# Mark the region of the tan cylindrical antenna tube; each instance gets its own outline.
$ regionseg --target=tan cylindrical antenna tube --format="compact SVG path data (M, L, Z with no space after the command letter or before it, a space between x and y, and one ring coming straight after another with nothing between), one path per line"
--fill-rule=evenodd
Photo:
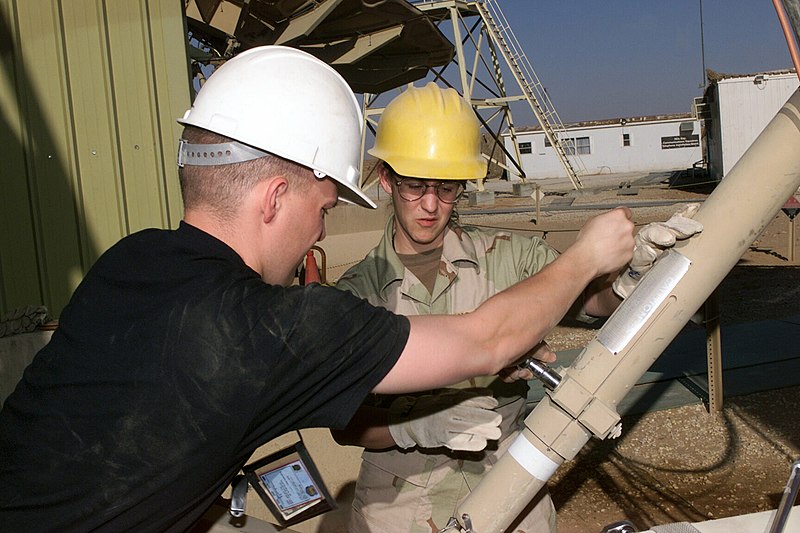
M617 405L670 343L733 267L756 238L773 219L786 200L800 185L800 92L795 92L693 217L704 224L704 230L663 255L642 279L640 284L610 318L571 366L562 372L561 379L525 420L525 427L506 453L456 511L460 530L481 533L502 532L546 483L559 465L575 456L592 435L602 438L617 436L621 432Z

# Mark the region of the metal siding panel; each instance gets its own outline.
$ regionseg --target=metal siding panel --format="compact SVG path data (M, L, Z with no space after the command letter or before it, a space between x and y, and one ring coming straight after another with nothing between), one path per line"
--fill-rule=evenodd
M157 144L158 130L150 41L144 0L122 2L110 2L106 3L109 40L109 52L113 72L112 83L116 104L116 114L120 143L119 147L128 231L133 232L151 226L167 227L166 196L159 174L160 158L156 153L161 147Z
M107 40L102 7L96 0L71 0L63 3L63 14L67 63L71 90L71 102L75 135L76 179L81 209L81 224L85 241L93 243L84 250L84 264L91 264L105 250L126 234L122 206L122 192L119 183L119 166L117 158L117 137L113 120L113 103L110 88L110 77L106 44Z
M63 32L59 3L51 0L28 0L17 2L21 61L20 93L25 95L22 111L27 127L27 137L24 141L27 151L27 162L32 184L32 200L41 274L44 280L44 303L56 313L64 306L82 277L83 269L76 204L73 194L75 174L71 120L68 98L69 89L62 45Z
M133 2L98 0L0 0L1 14L14 35L4 41L14 43L2 57L3 76L0 80L0 139L5 141L7 159L2 171L4 192L0 200L0 222L16 231L0 234L0 310L33 303L45 303L57 317L91 262L119 238L142 227L176 227L182 213L175 161L176 142L182 128L174 121L190 106L190 85L183 6L180 0L140 0Z
M174 0L149 0L148 4L153 55L153 62L158 119L161 162L161 173L162 187L166 194L167 223L169 227L176 227L182 217L183 209L180 191L176 161L177 142L183 129L176 121L191 106L190 91L191 84L182 1Z
M26 166L24 142L25 132L17 91L19 81L17 75L18 63L13 59L19 51L19 43L16 37L15 2L11 0L0 0L0 41L6 43L8 52L0 55L0 146L3 146L3 163L0 167L0 227L5 228L0 234L0 314L24 305L45 303L40 282L34 227L30 209L29 178Z
M723 150L724 156L724 174L727 174L739 159L755 137L766 125L761 116L755 103L757 96L749 90L752 83L745 84L742 80L738 80L734 83L725 85L728 95L736 105L728 106L726 110L728 116L724 118L728 126L724 139L725 145Z
M767 76L766 81L763 85L755 85L752 77L719 81L718 86L721 139L723 162L723 176L729 172L798 86L797 76L793 75Z

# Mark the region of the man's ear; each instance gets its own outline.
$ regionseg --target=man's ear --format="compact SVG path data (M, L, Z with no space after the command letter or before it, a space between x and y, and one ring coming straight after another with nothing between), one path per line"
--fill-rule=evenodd
M261 191L261 199L260 197L263 223L270 223L277 215L283 204L288 187L288 180L282 176L277 176L266 181Z
M381 187L385 190L384 191L390 195L392 194L392 189L391 185L390 174L385 164L384 163L380 163L377 169L380 180Z

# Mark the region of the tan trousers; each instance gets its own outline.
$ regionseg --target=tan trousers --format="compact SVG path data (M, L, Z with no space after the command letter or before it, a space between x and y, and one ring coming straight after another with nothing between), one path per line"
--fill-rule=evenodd
M401 477L365 459L362 463L355 493L349 529L350 533L435 533L446 526L458 504L473 488L512 441L512 437L504 440L499 450L490 454L481 461L450 461L431 468L430 475ZM556 533L556 513L550 494L544 488L526 508L508 532L535 533Z

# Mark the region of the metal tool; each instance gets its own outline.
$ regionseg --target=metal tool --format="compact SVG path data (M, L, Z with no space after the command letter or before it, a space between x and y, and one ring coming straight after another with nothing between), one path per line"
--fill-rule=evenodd
M532 372L533 376L538 379L550 390L554 390L559 384L561 380L561 376L557 372L553 370L545 363L531 357L529 357L517 365L519 369L526 369Z

